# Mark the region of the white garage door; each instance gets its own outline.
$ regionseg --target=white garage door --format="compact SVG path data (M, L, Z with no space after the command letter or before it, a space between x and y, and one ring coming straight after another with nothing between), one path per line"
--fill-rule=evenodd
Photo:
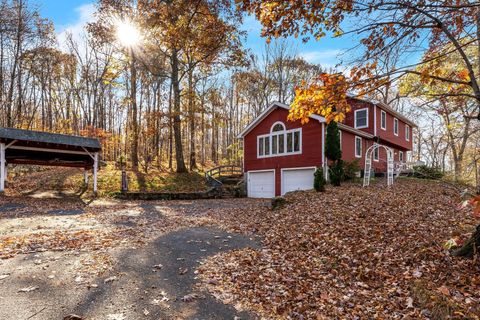
M304 190L308 190L313 189L314 176L315 168L309 168L307 169L290 169L282 171L282 195L286 193L291 191Z
M275 195L275 175L274 171L264 171L260 172L248 172L248 197L255 198L273 198Z

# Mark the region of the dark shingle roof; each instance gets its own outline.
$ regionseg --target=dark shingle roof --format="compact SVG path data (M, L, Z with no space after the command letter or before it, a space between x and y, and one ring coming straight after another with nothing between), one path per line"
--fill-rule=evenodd
M0 128L0 139L6 139L22 141L27 141L44 143L64 145L66 146L83 147L89 149L95 149L100 150L101 146L99 140L95 138L90 138L78 136L52 133L19 129L9 128Z

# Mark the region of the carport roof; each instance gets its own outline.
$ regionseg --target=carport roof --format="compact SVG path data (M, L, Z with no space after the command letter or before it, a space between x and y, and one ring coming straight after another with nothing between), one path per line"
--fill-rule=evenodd
M63 146L69 149L80 149L84 148L90 151L101 151L101 146L98 139L78 136L36 131L11 128L0 128L0 142L8 143L15 140L22 143L50 146L54 145L58 147Z

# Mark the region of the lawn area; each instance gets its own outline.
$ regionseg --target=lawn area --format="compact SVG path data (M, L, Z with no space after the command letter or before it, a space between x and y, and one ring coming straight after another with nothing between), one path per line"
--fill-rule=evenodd
M69 168L48 168L25 175L20 175L12 180L11 187L6 189L9 194L15 194L29 192L37 190L55 190L63 192L85 196L91 196L92 183L92 174L89 170L89 188L85 194L83 192L83 169ZM203 172L193 172L178 174L179 173L160 171L157 169L150 169L147 173L140 171L127 171L129 191L160 192L160 191L171 192L190 192L203 191L207 189ZM112 196L120 191L121 183L121 171L115 167L114 162L110 162L99 170L98 177L98 192L100 197L106 196L107 197Z
M260 235L264 238L262 250L243 249L217 255L201 267L200 273L207 289L220 299L257 312L261 316L272 319L480 319L480 268L478 263L453 257L442 246L451 237L465 233L465 238L474 230L475 222L467 210L455 208L460 201L459 192L436 182L405 179L399 180L391 190L380 184L367 188L351 185L327 189L327 193L301 192L289 196L287 205L281 210L273 211L262 208L255 210L234 210L220 216L213 212L210 217L233 231Z

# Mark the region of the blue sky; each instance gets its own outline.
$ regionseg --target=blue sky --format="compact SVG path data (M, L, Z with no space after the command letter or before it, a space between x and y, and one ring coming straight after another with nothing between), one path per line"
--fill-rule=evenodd
M92 19L92 15L95 9L94 2L86 0L70 0L66 1L52 0L36 0L43 17L48 18L55 24L56 31L61 42L67 29L74 34L80 33L85 24ZM348 39L338 39L327 37L317 41L312 40L305 44L299 39L290 38L289 41L298 54L305 58L308 62L319 64L327 68L334 66L340 62L340 54L352 44ZM260 53L265 44L265 40L260 36L261 24L253 17L247 17L244 22L243 30L247 31L248 35L245 45L255 53Z

